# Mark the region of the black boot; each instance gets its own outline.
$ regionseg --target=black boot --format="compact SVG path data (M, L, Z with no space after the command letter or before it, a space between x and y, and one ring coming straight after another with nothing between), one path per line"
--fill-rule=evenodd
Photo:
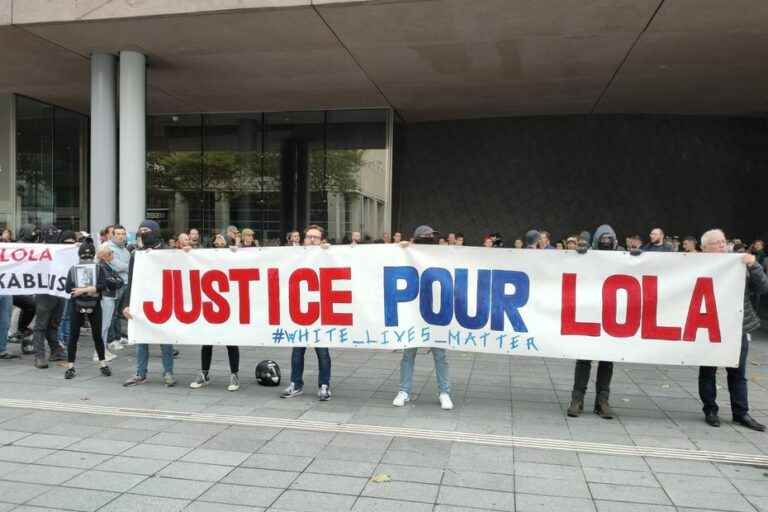
M614 415L607 399L599 399L595 404L594 413L598 414L601 418L606 419L612 419Z

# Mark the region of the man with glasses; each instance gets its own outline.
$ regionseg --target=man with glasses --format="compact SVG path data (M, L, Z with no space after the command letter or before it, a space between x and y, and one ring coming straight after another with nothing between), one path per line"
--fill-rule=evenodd
M742 260L746 266L746 283L743 304L744 313L739 364L737 368L726 368L728 386L730 397L733 421L750 429L758 431L765 431L765 426L757 421L749 415L748 396L746 373L746 363L751 333L760 327L760 321L750 301L750 293L761 295L768 292L768 279L753 254L744 254ZM699 367L699 391L706 423L713 427L720 427L716 397L717 392L716 379L717 367ZM717 228L704 233L701 238L701 247L703 252L720 253L728 252L725 234Z
M304 381L303 382L304 360L306 351L306 347L296 347L292 349L291 366L291 380L290 384L281 395L281 398L291 398L299 396L303 394ZM325 347L314 347L318 360L319 371L318 382L319 388L318 395L319 401L325 401L330 400L331 396L330 386L331 368L331 361L329 349ZM325 233L322 227L315 225L310 225L304 231L304 246L318 246L329 247L325 242Z

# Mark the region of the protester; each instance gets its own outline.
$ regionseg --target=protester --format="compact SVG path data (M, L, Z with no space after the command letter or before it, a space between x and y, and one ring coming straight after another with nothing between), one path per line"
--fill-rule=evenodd
M402 234L399 232L395 232L393 236L393 243L400 243L402 240Z
M430 348L433 357L437 384L439 392L438 399L443 410L451 410L454 406L450 396L450 377L445 348ZM394 407L403 407L411 398L415 359L418 348L405 348L403 352L400 368L400 389L392 403ZM413 244L435 245L435 231L429 226L423 225L416 228L413 234ZM404 243L403 247L408 247L409 243Z
M125 294L128 306L124 307L123 314L128 321L132 318L129 305L132 280L133 268L137 251L147 251L163 249L163 243L160 233L160 228L156 221L144 220L139 226L137 231L138 243L136 250L132 254L129 262L128 283ZM136 347L136 360L137 366L136 375L126 381L122 386L129 387L146 383L149 358L149 345L138 343ZM161 344L162 363L164 371L163 379L166 386L171 387L175 385L176 381L173 375L173 364L174 350L171 344Z
M190 238L188 234L182 232L177 235L175 248L182 249L189 247L191 248Z
M121 225L114 225L112 239L105 245L112 251L112 258L109 264L110 268L114 270L123 281L124 283L128 283L128 272L131 255L127 248L127 230ZM122 326L122 317L121 312L124 306L124 300L126 287L122 286L115 292L113 308L114 312L109 322L109 329L105 338L108 345L112 350L122 350L127 343L127 337L124 336ZM108 301L110 297L105 297Z
M463 246L464 244L464 237L463 233L456 233L455 236L455 245L458 246Z
M191 228L189 231L189 243L191 247L195 249L201 247L201 241L199 231L195 228Z
M518 249L522 249L526 246L521 238L516 238L513 243L513 248Z
M744 254L742 259L747 269L745 290L743 301L743 313L741 348L738 368L726 368L733 421L753 430L764 431L766 427L753 418L749 413L746 367L751 333L760 328L760 321L750 301L750 294L755 293L759 295L768 293L768 278L753 254ZM721 426L718 414L719 408L716 402L717 389L716 382L717 367L699 367L699 394L702 401L706 424L715 427ZM726 239L724 233L717 228L704 233L701 238L701 247L703 252L712 253L726 253Z
M610 387L613 371L613 363L608 361L599 361L596 382L596 396L593 412L605 419L613 419L613 412L609 404ZM574 376L574 382L571 402L567 411L569 417L579 417L583 411L585 394L590 377L592 361L588 360L578 360L575 365ZM600 225L594 233L592 249L606 251L624 251L623 247L619 246L615 232L610 225Z
M556 249L551 244L551 236L550 232L543 230L539 231L539 235L538 248L541 249Z
M447 244L450 245L456 245L456 234L454 233L448 233L447 238Z
M68 298L64 298L63 306L62 308L63 312L59 324L57 335L57 342L62 348L68 345L71 328L69 300ZM70 230L64 230L61 234L61 243L71 245L75 244L77 238L75 232Z
M566 240L565 247L566 249L571 250L576 250L578 246L578 238L575 236L569 236Z
M259 242L256 240L254 231L250 228L246 228L242 230L242 238L241 243L242 247L259 247Z
M634 235L629 238L629 244L627 247L627 251L633 251L642 250L642 238L638 235Z
M697 251L696 243L696 238L692 236L687 236L683 239L682 246L682 252L689 253L696 253Z
M641 248L645 252L672 252L672 245L665 242L665 234L661 228L654 228L650 233L649 238L649 242Z
M20 356L16 354L12 354L7 351L8 335L11 319L13 304L12 296L8 295L0 295L0 359L5 359L7 360L20 358Z
M766 257L765 248L765 244L763 240L757 239L751 244L749 252L752 254L754 254L759 264L762 266Z
M170 248L177 248L177 241L175 237L170 237L167 242L167 247Z
M44 369L48 368L45 345L47 341L50 350L49 361L62 361L66 359L65 351L58 342L58 335L59 323L63 313L64 299L55 295L37 294L34 299L35 303L35 318L33 339L35 347L35 355L34 366L39 369ZM62 232L53 225L49 224L41 229L42 242L49 244L59 244Z
M287 234L286 240L288 246L300 246L300 235L299 231L292 231Z
M350 243L351 245L355 245L360 244L361 240L361 233L357 231L353 231L351 234L351 238Z
M384 232L382 235L382 243L388 244L392 242L391 237L389 232Z
M113 226L110 225L100 230L99 235L99 245L103 244L111 240L113 235Z
M527 249L539 249L540 233L536 230L529 230L525 235L525 245Z
M124 281L119 275L111 266L111 264L114 258L114 254L111 249L107 244L103 244L96 252L96 259L100 274L113 283L120 283L120 286L101 289L100 309L101 319L100 318L101 332L101 336L104 346L104 359L108 362L114 360L117 356L108 350L108 337L114 314L118 289L122 289ZM99 361L99 356L98 352L94 352L93 361ZM95 327L91 324L92 329Z
M12 233L10 229L3 229L1 234L0 235L0 243L11 243L14 241Z
M227 245L227 241L224 236L225 235L220 234L216 234L212 240L211 241L211 247L214 248L226 248L228 244Z
M483 247L489 248L493 248L494 246L494 241L492 237L490 236L486 236L483 240Z
M81 262L70 269L67 277L66 290L71 296L69 304L70 310L71 329L67 351L67 369L65 373L65 379L73 379L77 374L74 366L81 327L87 317L91 328L91 333L97 354L101 375L106 376L111 376L111 371L105 359L105 343L102 337L101 320L102 316L101 305L101 295L106 290L114 291L123 285L122 279L114 272L107 274L103 266L94 264L95 250L92 240L88 239L79 246L78 253ZM84 269L81 265L93 265L91 269ZM111 250L104 248L105 254ZM88 270L93 271L89 276Z
M304 380L303 382L304 360L306 351L306 347L295 347L292 349L291 364L291 380L290 385L281 393L281 398L292 398L303 394ZM319 371L318 380L318 397L320 401L325 401L330 400L331 396L330 384L331 374L331 361L329 349L325 347L316 347L315 350L318 360ZM317 246L328 247L325 243L325 233L322 227L315 225L309 225L304 232L304 246Z
M203 345L201 348L201 371L196 380L190 383L190 388L194 389L198 389L206 387L210 384L210 369L212 361L213 345ZM239 372L239 359L240 361L239 347L226 345L230 369L230 382L227 388L228 391L237 391L240 389ZM223 249L226 247L226 242L220 234L214 240L214 248ZM253 232L247 229L242 231L245 239L246 231L250 231L251 239L253 236ZM230 249L234 251L238 250L238 246L230 246ZM186 247L185 251L188 252L190 249Z

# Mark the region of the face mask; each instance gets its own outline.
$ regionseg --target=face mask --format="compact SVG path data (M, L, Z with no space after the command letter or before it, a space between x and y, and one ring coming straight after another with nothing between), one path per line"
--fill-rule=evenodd
M611 239L600 239L598 243L598 249L604 250L608 250L613 249L613 240Z
M142 246L145 248L151 248L155 246L158 241L158 237L154 232L150 231L146 231L139 234L142 242Z
M417 238L412 242L415 244L423 244L436 245L438 242L438 240L434 238Z

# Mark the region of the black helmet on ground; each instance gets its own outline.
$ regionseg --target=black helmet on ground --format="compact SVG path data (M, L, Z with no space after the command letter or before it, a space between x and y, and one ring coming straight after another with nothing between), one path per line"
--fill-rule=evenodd
M258 364L255 370L255 376L258 383L265 386L279 386L281 379L281 375L279 366L274 360L264 360Z

